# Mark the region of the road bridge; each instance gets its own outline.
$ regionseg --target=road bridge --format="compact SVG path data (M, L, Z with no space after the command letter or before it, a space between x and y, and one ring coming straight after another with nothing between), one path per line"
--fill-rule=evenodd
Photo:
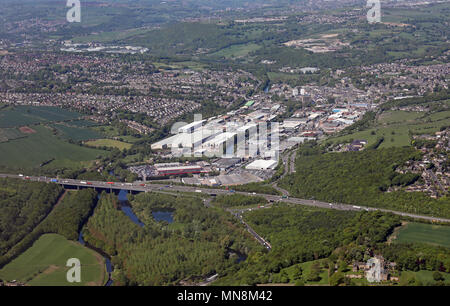
M28 176L8 174L0 174L0 178L16 178L25 180L59 184L65 187L72 188L94 188L100 190L105 190L116 191L125 190L132 193L149 192L189 192L187 193L200 192L209 195L221 195L240 194L254 196L259 196L265 198L269 203L282 202L298 205L329 209L348 211L377 211L394 214L415 219L418 219L437 222L450 223L450 219L414 214L386 209L360 206L337 203L330 203L313 200L300 199L286 196L241 192L230 193L230 191L222 189L214 189L177 185L149 184L145 184L141 182L129 183L95 181L91 181L68 179L58 179L41 176Z

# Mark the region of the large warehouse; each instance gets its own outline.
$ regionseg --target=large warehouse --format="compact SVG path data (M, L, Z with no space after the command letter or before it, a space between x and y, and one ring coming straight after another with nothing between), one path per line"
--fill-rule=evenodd
M179 163L170 163L166 164L156 164L155 166L156 172L157 170L158 175L163 176L177 175L190 174L196 174L200 173L205 172L204 168L198 165L186 165Z
M278 161L274 160L257 160L246 166L246 169L251 170L272 170L276 168L278 164Z

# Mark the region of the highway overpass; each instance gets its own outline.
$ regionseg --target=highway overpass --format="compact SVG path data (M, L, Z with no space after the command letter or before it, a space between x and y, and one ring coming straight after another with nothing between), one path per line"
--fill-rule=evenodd
M224 195L231 194L230 191L222 189L214 189L176 185L149 184L145 184L141 182L129 183L114 182L92 181L68 179L58 179L41 176L28 176L8 174L0 174L0 178L13 178L59 184L66 187L75 188L92 188L115 191L124 190L129 191L133 193L148 192L199 192L206 194ZM337 203L328 203L319 201L302 199L275 195L260 194L243 192L234 192L238 194L258 196L264 197L268 202L283 202L298 205L329 209L348 211L359 211L363 210L370 211L379 211L387 213L391 213L402 216L411 218L437 222L450 223L450 219L441 218L437 217L420 215L386 209L359 206Z

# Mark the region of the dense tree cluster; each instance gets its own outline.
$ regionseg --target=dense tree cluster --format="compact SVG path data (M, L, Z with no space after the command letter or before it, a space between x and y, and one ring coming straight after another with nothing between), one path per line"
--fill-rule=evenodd
M257 210L245 214L245 218L255 231L268 240L272 246L272 250L268 254L256 253L248 258L241 270L222 279L219 283L225 285L245 284L252 285L259 283L278 282L279 278L272 278L283 269L299 263L328 257L338 248L353 243L358 244L363 250L374 246L379 242L384 241L395 226L399 224L398 217L386 214L323 210L300 207L291 207L286 205L270 210ZM317 278L317 275L310 275L311 279Z
M429 244L413 243L395 243L387 245L380 245L380 251L388 260L396 263L399 270L404 270L417 271L421 270L438 271L450 273L450 254L449 249L444 247L430 246Z
M417 160L421 158L420 152L412 148L392 148L372 150L365 150L360 152L326 153L318 144L308 143L300 148L296 162L296 173L283 179L281 186L290 191L292 195L302 198L313 198L329 202L336 202L367 206L380 207L413 213L419 213L434 216L450 217L450 200L447 196L439 199L433 199L422 193L398 191L392 192L386 192L390 186L398 185L404 186L412 183L419 178L413 174L401 175L394 170L409 160Z
M0 256L4 255L7 251L38 225L48 214L57 200L63 189L57 185L34 182L25 182L21 180L9 179L0 179Z
M46 233L56 233L61 235L70 240L77 240L80 229L91 213L97 201L97 193L92 189L86 189L78 191L68 191L61 203L55 207L48 217L47 217L38 228Z
M114 277L117 284L164 285L175 284L182 280L196 281L215 273L223 273L239 265L229 256L230 249L244 253L252 253L253 249L262 249L249 235L242 226L228 214L216 209L205 207L200 199L194 198L154 194L141 194L132 199L131 203L136 214L145 225L141 227L131 221L123 212L119 210L115 198L103 193L93 216L89 220L85 232L85 240L92 245L102 249L112 256L112 261L115 267ZM174 223L156 222L152 217L152 212L161 209L174 211Z
M88 189L84 190L67 192L62 199L53 209L43 221L33 228L27 228L23 239L12 247L7 253L0 257L0 268L18 256L30 247L41 235L49 233L55 233L60 234L71 240L76 240L78 237L78 233L82 225L92 212L93 207L95 206L97 194L94 190ZM58 187L58 185L47 185ZM62 190L57 187L56 190Z
M219 205L221 207L228 208L230 207L249 206L263 205L267 203L267 201L264 197L258 196L248 196L240 194L235 194L231 195L220 195L215 198L214 203Z

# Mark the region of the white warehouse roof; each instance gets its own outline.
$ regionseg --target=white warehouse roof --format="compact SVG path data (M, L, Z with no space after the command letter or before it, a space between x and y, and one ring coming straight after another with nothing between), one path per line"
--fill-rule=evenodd
M246 169L253 170L271 170L275 169L278 164L278 161L272 160L257 160L246 166Z
M195 130L201 127L206 120L201 120L203 121L199 121L193 122L184 126L180 128L179 128L178 132L181 133L191 133L193 129L194 130Z

